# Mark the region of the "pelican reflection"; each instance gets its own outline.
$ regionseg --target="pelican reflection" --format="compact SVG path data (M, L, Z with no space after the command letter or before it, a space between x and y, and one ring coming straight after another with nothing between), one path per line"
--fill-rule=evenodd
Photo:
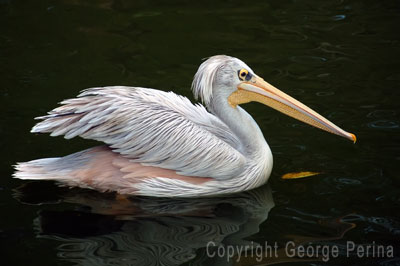
M105 194L87 190L61 188L55 194L59 198L48 200L54 202L72 203L72 209L60 211L49 210L43 209L35 220L34 224L38 237L56 240L61 242L57 248L57 255L61 258L79 265L179 265L186 262L201 264L206 261L211 265L231 265L232 261L228 262L225 258L218 257L210 258L206 251L207 244L211 242L217 246L222 245L239 246L248 245L250 241L244 239L258 233L260 224L268 218L269 211L275 206L269 186L263 186L258 189L240 193L211 198L188 199L182 198L177 199L141 197L122 198L116 194L112 193ZM30 188L25 187L16 192L21 201L43 204L46 200L39 200L25 191ZM32 185L41 185L37 183Z

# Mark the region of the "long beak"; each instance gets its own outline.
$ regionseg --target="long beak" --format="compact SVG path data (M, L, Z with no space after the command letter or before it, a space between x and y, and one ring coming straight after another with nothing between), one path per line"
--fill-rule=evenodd
M238 90L231 94L228 99L229 103L234 107L239 104L255 101L262 103L275 109L287 115L313 126L329 132L346 138L356 142L356 136L343 130L305 105L266 82L261 78L253 74L253 77L248 81L243 82L238 85Z

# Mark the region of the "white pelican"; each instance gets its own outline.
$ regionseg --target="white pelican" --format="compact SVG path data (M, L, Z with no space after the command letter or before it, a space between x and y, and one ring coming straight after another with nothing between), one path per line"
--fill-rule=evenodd
M206 107L200 104L194 105L186 98L172 93L147 88L123 86L91 88L83 91L78 97L61 102L62 106L37 119L43 120L32 128L32 133L49 133L53 136L63 135L67 139L78 136L103 142L107 145L97 147L59 158L46 158L17 164L14 177L21 179L54 180L65 186L76 186L104 191L115 191L122 194L164 197L187 197L206 196L243 191L258 187L267 182L271 172L273 163L271 151L259 127L252 117L238 105L254 101L262 103L290 116L313 126L349 139L355 142L356 136L340 128L303 104L274 87L255 74L252 69L239 59L219 54L210 58L201 64L193 79L192 88L195 98L200 98Z

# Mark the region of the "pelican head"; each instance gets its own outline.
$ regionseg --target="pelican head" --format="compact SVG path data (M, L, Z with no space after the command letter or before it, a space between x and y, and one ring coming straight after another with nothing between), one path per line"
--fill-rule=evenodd
M192 85L193 92L196 99L200 98L207 107L211 106L214 98L222 98L228 102L231 108L237 108L238 105L247 103L253 101L259 102L294 118L310 125L326 131L346 138L356 142L356 136L343 130L313 110L265 81L260 77L255 74L253 70L242 61L233 57L222 55L218 55L209 58L201 64L194 78Z

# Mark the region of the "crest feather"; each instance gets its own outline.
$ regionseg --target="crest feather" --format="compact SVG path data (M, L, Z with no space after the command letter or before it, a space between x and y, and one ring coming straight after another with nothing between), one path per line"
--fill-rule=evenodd
M235 60L235 58L229 56L223 55L216 55L218 56L213 56L209 58L204 62L200 66L197 72L194 77L192 84L192 89L195 99L198 101L199 97L206 106L211 102L213 91L213 84L215 80L218 70L227 64Z

